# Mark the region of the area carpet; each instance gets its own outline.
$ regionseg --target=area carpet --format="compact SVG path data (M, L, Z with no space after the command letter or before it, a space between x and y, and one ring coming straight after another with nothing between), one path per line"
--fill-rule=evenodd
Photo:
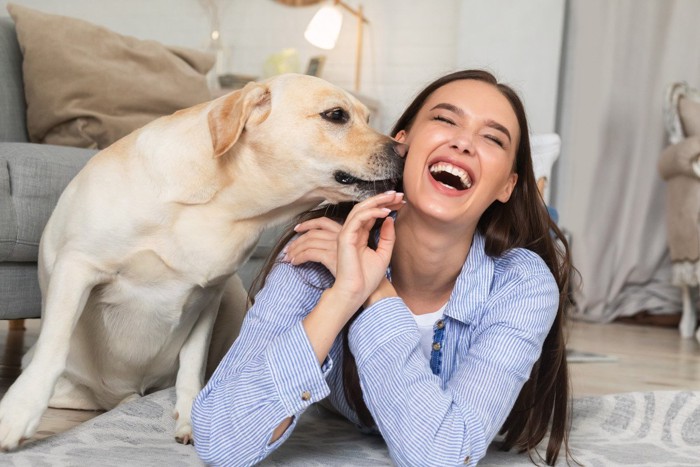
M661 391L663 392L627 393L574 400L573 410L574 414L570 442L575 458L586 467L631 466L700 466L700 392ZM0 455L0 464L25 467L88 466L202 466L192 447L176 444L172 436L174 425L171 415L174 404L174 389L169 389L152 394L101 415L67 432L28 445L16 452ZM291 438L261 464L269 466L379 466L392 465L386 447L380 437L363 435L346 421L318 406L313 406L304 414ZM529 457L511 452L500 452L494 444L479 466L532 466Z

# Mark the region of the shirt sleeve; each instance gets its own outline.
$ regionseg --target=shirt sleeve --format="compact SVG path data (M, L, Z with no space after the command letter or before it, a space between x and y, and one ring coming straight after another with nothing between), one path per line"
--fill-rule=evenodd
M319 300L322 289L299 273L299 269L287 263L278 263L267 278L266 285L257 296L255 303L247 313L239 336L193 404L192 419L195 449L205 463L215 465L250 465L259 462L286 440L296 425L297 418L307 407L327 396L330 391L324 377L333 365L329 358L320 367L301 322ZM269 445L274 429L287 417L294 417L291 425L280 439Z
M470 339L465 335L458 341L444 345L457 345L458 366L444 387L439 376L434 375L418 346L418 333L410 312L400 298L390 298L379 301L362 313L351 326L349 337L350 348L356 359L364 398L387 444L393 460L399 465L475 465L485 454L487 447L504 422L541 351L542 345L556 315L559 295L557 284L548 270L535 276L529 271L511 271L500 289L492 294L486 302L480 322L474 325Z

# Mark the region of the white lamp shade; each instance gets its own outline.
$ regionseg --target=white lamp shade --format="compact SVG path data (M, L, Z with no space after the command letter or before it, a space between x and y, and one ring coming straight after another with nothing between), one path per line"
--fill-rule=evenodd
M317 47L324 49L329 50L334 48L339 35L342 24L342 13L337 7L330 5L326 5L319 9L310 22L304 34L304 36L308 42Z

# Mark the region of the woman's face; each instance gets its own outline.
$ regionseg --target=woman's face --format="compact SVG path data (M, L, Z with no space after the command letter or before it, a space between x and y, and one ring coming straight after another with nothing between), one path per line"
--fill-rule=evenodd
M507 202L517 181L517 175L513 171L515 155L518 147L520 135L518 121L509 101L495 86L477 80L458 80L444 85L430 95L417 115L409 131L402 131L397 134L396 139L409 145L403 179L403 187L408 204L426 215L442 222L475 226L483 212L495 201Z

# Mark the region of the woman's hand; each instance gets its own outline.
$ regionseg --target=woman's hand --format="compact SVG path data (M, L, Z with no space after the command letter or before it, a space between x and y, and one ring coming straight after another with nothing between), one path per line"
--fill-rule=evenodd
M323 264L335 278L337 265L338 237L343 225L336 221L326 217L321 217L305 221L295 226L294 231L301 234L289 243L284 251L285 255L284 260L294 265L298 265L307 262L317 262ZM400 202L385 206L391 210L399 210L404 204L402 200L403 193L396 194Z
M376 290L382 281L386 282L385 275L391 256L395 238L393 218L387 216L393 210L398 210L404 205L403 193L387 192L363 201L354 206L342 226L332 220L320 218L302 223L294 229L304 233L288 246L286 253L287 259L296 265L306 261L321 262L337 277L332 287L324 291L318 303L303 320L303 326L319 363L324 361L335 339L350 318L366 300L381 299L382 293L386 294L386 286ZM376 220L386 218L381 228L378 247L376 251L368 246L370 231Z
M341 300L358 308L375 291L385 275L390 261L395 240L394 221L388 214L393 210L400 209L403 205L403 193L387 192L367 199L358 204L352 209L338 234L336 258L336 280L330 291ZM370 231L377 219L386 218L379 232L379 241L375 251L368 246Z
M294 265L298 265L307 262L317 262L323 264L331 273L335 278L336 274L337 252L337 244L338 238L342 225L331 219L324 217L320 217L303 222L295 226L294 230L301 235L289 243L285 250L285 260Z

